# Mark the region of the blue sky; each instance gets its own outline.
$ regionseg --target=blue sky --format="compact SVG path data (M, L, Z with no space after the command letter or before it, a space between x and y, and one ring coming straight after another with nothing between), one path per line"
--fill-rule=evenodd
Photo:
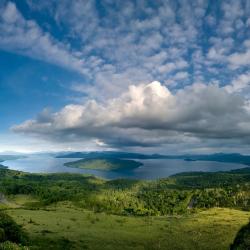
M187 1L182 0L154 1L72 0L37 0L10 1L0 0L0 113L1 117L0 130L0 151L87 150L121 149L139 151L172 153L195 152L202 153L222 151L230 152L234 151L247 153L250 140L250 101L249 97L250 69L250 0L230 1L207 1L203 0Z

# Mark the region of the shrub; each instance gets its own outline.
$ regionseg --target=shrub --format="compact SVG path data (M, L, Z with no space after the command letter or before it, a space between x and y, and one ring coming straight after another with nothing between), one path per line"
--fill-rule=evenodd
M2 212L0 212L0 242L9 241L17 243L22 243L26 242L27 238L26 234L22 231L21 227L15 223L11 217L6 214Z

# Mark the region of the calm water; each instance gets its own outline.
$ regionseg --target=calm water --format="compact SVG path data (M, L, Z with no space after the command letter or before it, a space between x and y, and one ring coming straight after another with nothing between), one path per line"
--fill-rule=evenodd
M121 171L117 172L111 171L106 171L71 168L64 166L64 163L76 160L71 158L54 158L50 156L29 156L31 157L20 159L14 160L10 160L3 162L3 165L7 166L11 169L33 173L49 173L64 172L77 173L92 174L104 178L108 179L123 178L146 179L154 179L166 177L177 173L191 171L202 171L206 172L225 171L229 170L242 168L246 167L245 165L232 163L226 163L203 161L187 161L176 159L165 159L143 160L138 160L144 164L144 165L136 169L128 171Z

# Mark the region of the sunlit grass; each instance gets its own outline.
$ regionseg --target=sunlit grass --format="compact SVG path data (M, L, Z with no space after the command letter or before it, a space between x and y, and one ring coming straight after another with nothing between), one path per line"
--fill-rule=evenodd
M50 206L43 210L13 209L8 210L8 213L20 224L26 229L29 234L33 244L37 246L30 249L90 249L97 250L120 249L124 250L129 249L156 249L183 250L187 249L218 250L228 249L240 227L247 223L250 216L250 213L236 210L228 209L216 208L189 215L181 216L147 217L137 217L108 215L103 213L95 213L75 207L66 201L55 206Z

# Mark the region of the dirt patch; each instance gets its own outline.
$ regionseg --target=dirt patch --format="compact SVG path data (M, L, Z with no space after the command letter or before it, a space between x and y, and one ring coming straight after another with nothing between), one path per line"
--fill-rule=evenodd
M9 203L7 199L5 198L4 194L0 193L0 204L3 204L8 205Z

